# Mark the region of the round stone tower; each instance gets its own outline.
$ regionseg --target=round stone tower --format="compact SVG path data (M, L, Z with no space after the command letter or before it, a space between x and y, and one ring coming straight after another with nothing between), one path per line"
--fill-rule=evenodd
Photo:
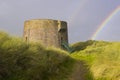
M68 43L67 24L65 21L54 20L48 19L34 19L36 20L31 20L25 21L24 26L24 32L23 36L25 41L26 39L26 42L30 42L32 41L37 42L41 42L44 46L49 47L47 46L52 46L60 48L62 48L62 43L64 42L66 44Z

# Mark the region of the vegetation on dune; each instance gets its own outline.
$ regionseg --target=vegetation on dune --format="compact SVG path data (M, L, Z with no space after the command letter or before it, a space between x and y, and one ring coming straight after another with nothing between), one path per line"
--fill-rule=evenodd
M112 42L98 41L94 41L90 40L83 42L79 42L72 45L72 49L75 50L70 54L67 52L59 49L53 48L49 48L51 47L46 48L39 43L27 43L22 40L22 39L9 36L9 35L3 32L0 32L0 80L120 80L120 42Z
M7 34L2 32L0 32L0 80L66 80L66 79L72 70L71 69L73 65L74 61L69 55L67 52L53 48L45 48L41 45L38 43L32 43L28 44L21 39L19 38L11 37Z
M89 66L90 70L92 73L94 77L94 80L119 80L120 78L120 63L119 65L120 59L120 43L118 42L108 42L100 41L96 41L91 45L86 47L86 49L75 52L71 55L74 58L78 60L82 60L85 61L88 66Z
M89 40L88 41L82 42L78 42L72 45L73 52L74 52L86 49L88 45L89 47L91 45L96 41Z

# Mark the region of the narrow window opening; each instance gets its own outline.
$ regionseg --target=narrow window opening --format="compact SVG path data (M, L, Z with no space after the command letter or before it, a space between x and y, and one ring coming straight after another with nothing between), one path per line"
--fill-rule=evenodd
M25 39L27 43L28 37L25 38Z

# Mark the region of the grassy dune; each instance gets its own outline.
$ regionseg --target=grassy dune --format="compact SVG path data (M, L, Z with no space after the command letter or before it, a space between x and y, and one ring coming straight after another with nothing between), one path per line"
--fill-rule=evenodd
M0 80L64 80L68 79L69 76L67 76L71 73L72 69L71 69L75 61L75 60L71 58L67 52L58 49L52 48L47 48L43 47L40 43L30 43L28 44L21 39L19 38L12 37L7 34L3 32L0 32Z
M51 47L46 48L39 43L29 43L23 42L25 41L20 38L12 37L7 34L8 33L0 32L0 80L120 80L120 42L115 42L95 41L91 41L91 40L84 42L79 42L72 45L73 50L72 54L69 54L69 52L54 48L49 48Z
M94 78L94 80L120 80L120 42L111 42L97 41L93 41L93 43L92 44L87 46L85 44L86 48L83 50L78 51L78 50L72 54L72 57L78 60L82 60L86 62L86 63L89 67L90 71L92 74ZM73 47L76 46L74 47L78 47L75 45L77 44L73 45ZM80 44L79 42L77 45ZM88 43L87 41L86 43Z

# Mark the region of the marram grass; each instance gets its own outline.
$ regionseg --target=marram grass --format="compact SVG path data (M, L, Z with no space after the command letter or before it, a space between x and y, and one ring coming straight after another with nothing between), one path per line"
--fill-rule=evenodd
M84 50L81 51L81 49L78 53L78 51L73 53L71 56L76 59L78 60L82 60L86 62L86 63L89 67L89 68L93 75L94 79L95 80L120 80L120 42L108 42L110 43L106 42L100 41L98 42L94 42L91 46L87 46Z
M40 43L27 43L23 40L19 38L12 37L5 33L1 32L0 33L0 80L67 80L72 71L72 67L75 61L68 55L70 54L66 52L58 49L52 48L47 48L43 47Z
M69 52L59 49L51 47L46 48L39 43L27 43L23 40L20 38L12 37L7 34L8 33L1 32L0 33L0 80L120 80L120 42L115 42L95 41L91 41L91 40L84 42L80 42L72 45L73 50L74 49L73 53L69 54Z

